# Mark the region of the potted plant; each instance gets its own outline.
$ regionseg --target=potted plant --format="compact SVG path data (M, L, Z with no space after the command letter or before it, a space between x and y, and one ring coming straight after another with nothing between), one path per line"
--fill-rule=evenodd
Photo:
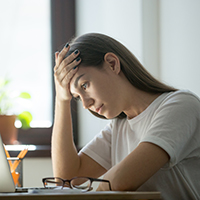
M9 89L9 85L11 81L8 79L0 79L0 133L2 137L3 142L6 144L15 144L17 141L17 129L15 125L16 120L21 123L21 127L22 129L26 129L30 128L30 122L32 121L32 117L31 113L27 111L23 111L19 113L14 113L17 111L14 111L17 106L18 109L19 105L18 104L20 99L29 99L31 98L30 94L26 92L22 92L18 94L16 92Z

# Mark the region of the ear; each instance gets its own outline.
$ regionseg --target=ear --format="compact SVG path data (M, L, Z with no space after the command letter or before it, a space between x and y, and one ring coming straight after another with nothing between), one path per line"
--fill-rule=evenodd
M117 74L119 74L121 70L119 58L113 53L109 52L105 54L104 59L105 62L108 67L110 67L111 70Z

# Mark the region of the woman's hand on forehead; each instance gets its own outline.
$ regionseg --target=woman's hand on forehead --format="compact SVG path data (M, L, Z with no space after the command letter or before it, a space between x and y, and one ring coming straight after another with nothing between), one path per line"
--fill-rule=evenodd
M61 100L71 100L72 96L70 92L70 82L73 77L77 71L78 69L78 64L80 64L81 60L78 56L80 54L79 50L75 50L75 51L65 58L66 55L70 48L70 47L67 43L66 46L60 51L62 52L56 52L55 55L55 60L54 75L56 90L56 96Z

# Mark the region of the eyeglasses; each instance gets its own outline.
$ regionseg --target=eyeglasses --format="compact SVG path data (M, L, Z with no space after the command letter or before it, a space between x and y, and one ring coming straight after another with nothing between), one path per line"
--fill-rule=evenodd
M93 189L92 187L92 183L95 181L96 182L104 182L108 183L109 188L111 191L111 185L109 181L108 180L92 178L88 177L75 177L69 180L65 180L61 178L57 177L50 177L46 178L43 178L42 181L44 185L45 188L49 188L56 187L60 186L62 190L63 188L64 187L68 187L72 189L77 189L83 191L89 191Z

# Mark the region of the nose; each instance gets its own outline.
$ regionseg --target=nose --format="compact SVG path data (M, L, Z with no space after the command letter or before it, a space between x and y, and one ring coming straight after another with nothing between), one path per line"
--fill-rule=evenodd
M93 99L89 97L84 97L86 98L82 98L82 102L83 106L84 109L88 109L94 104L94 100Z

